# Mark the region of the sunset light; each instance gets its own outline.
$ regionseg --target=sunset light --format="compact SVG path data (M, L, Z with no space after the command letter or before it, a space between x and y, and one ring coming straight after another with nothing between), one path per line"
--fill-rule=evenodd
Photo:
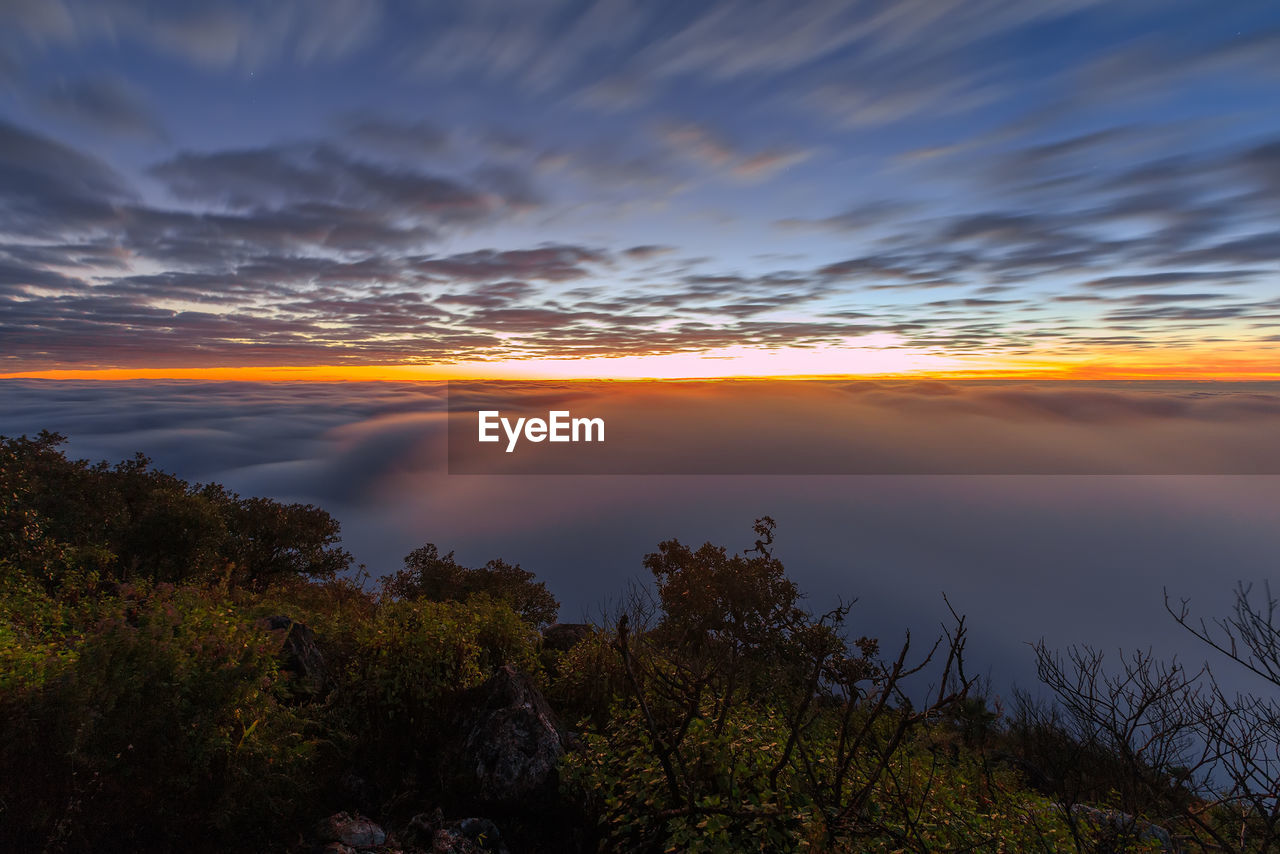
M1280 0L0 0L0 853L169 854L1263 854L1280 845Z

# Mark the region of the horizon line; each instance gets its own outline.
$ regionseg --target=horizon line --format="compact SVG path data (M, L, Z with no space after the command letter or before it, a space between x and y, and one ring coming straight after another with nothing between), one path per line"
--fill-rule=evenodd
M1151 381L1158 380L1236 382L1280 381L1280 370L1261 368L1251 371L1198 368L1133 369L1090 366L1052 367L1021 369L922 370L887 372L849 372L764 374L759 373L619 375L593 374L570 375L532 372L490 371L474 367L458 370L435 366L394 364L353 366L334 365L205 367L197 368L65 368L28 371L0 372L0 379L110 382L148 380L183 380L220 382L302 382L325 383L360 382L536 381L593 382L645 382L707 380L952 380Z

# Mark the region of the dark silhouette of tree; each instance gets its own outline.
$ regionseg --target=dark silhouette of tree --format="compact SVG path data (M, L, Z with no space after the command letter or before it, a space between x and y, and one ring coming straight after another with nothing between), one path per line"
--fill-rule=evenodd
M382 579L384 594L397 599L426 599L434 601L464 601L473 596L482 594L507 603L515 612L532 625L542 627L555 621L559 610L559 603L533 573L499 559L491 560L482 568L468 568L456 562L453 551L441 556L436 545L429 543L406 555L404 568Z
M0 545L12 563L55 587L66 572L97 572L104 580L168 582L223 580L235 586L258 588L290 577L330 579L351 566L351 555L339 546L340 525L327 512L311 505L283 503L263 498L243 498L215 484L196 485L151 467L151 461L141 454L115 465L69 460L60 449L66 437L45 431L33 439L0 437Z
M763 821L781 826L792 820L795 798L816 805L828 846L863 836L890 834L904 847L927 851L929 843L916 835L910 807L894 813L899 830L872 816L872 798L894 786L892 763L910 734L959 704L973 683L964 674L965 628L963 618L922 656L910 663L910 636L892 660L880 659L878 642L870 638L846 639L845 622L851 606L843 604L817 617L802 609L798 590L772 552L774 521L766 516L755 523L756 546L738 555L708 543L695 550L672 539L644 559L657 584L656 602L637 592L616 622L614 642L643 734L640 743L661 769L666 802L654 806L660 819L716 817L749 831ZM702 756L741 719L756 716L780 726L781 734L763 768L708 766ZM908 696L911 678L924 672L940 652L946 659L935 674L937 688L922 704ZM653 839L629 842L638 847L664 844ZM627 751L630 740L620 731L618 749Z

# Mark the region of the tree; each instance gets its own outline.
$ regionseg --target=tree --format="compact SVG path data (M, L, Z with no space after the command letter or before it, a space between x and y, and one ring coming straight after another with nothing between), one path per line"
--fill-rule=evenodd
M821 838L823 847L854 846L858 837L878 836L898 847L931 850L918 828L921 815L902 794L885 796L896 803L871 809L875 796L915 790L900 777L900 754L914 732L959 704L972 684L963 673L964 619L912 664L910 636L893 659L880 659L878 641L865 637L849 640L845 628L849 604L815 616L800 607L798 590L772 552L774 521L767 516L755 522L756 546L736 555L710 543L694 550L672 539L644 559L657 584L652 598L637 590L616 623L614 647L623 668L626 706L602 733L588 734L589 758L573 762L600 764L594 774L616 782L599 803L605 824L614 829L609 843L620 850L684 850L696 841L700 850L794 849L801 839ZM912 676L923 673L941 650L946 656L934 691L924 698L908 689Z
M1069 812L1082 799L1112 800L1127 817L1130 834L1146 816L1171 828L1200 850L1235 852L1273 851L1280 847L1280 704L1271 696L1225 691L1208 662L1195 671L1140 651L1121 658L1117 667L1106 669L1102 653L1087 647L1072 647L1064 657L1039 644L1036 649L1039 677L1058 699L1057 711L1024 716L1021 735L1039 752L1027 757L1042 764L1055 779L1057 796ZM1260 603L1243 584L1237 588L1232 615L1211 621L1193 619L1186 600L1175 606L1166 595L1166 608L1177 622L1210 648L1275 687L1280 687L1280 605L1267 589Z
M433 601L465 601L475 595L485 595L506 603L527 622L540 628L556 621L560 604L533 573L499 559L491 560L483 568L467 568L456 561L452 551L442 556L435 544L429 543L406 555L403 569L383 578L383 594L395 599L425 599Z
M233 585L259 588L288 577L330 579L350 567L353 558L339 546L339 523L325 511L310 505L287 504L263 498L244 499L216 484L193 484L152 467L150 459L141 454L115 465L69 460L60 448L66 437L44 431L34 439L0 437L0 556L53 589L68 572L96 573L103 580L183 583L225 579Z

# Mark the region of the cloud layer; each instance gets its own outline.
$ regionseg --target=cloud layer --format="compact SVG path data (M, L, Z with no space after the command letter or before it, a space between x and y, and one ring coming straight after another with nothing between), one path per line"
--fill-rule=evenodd
M48 383L0 382L0 435L50 428L68 433L72 455L117 461L144 450L162 467L189 479L219 481L240 492L319 503L340 518L347 547L378 576L395 569L408 551L430 540L474 565L499 556L537 572L563 601L566 620L598 611L642 573L641 557L668 537L747 548L750 520L767 513L779 520L779 553L815 608L856 595L856 631L895 639L909 626L917 638L931 636L945 615L941 592L971 617L975 673L990 667L1000 680L1034 681L1026 643L1044 637L1053 646L1086 640L1109 650L1122 646L1183 653L1195 662L1203 655L1163 613L1162 587L1175 597L1190 596L1205 614L1225 612L1235 580L1261 580L1273 573L1280 519L1280 479L1275 477L793 476L447 476L440 386L381 384ZM1008 419L1030 432L1081 419L1112 426L1145 423L1149 441L1169 422L1263 424L1242 397L1229 404L1180 389L1160 396L1075 391L1073 399L1022 386L995 392ZM961 396L947 386L865 386L861 393L893 398L894 407L927 406Z

